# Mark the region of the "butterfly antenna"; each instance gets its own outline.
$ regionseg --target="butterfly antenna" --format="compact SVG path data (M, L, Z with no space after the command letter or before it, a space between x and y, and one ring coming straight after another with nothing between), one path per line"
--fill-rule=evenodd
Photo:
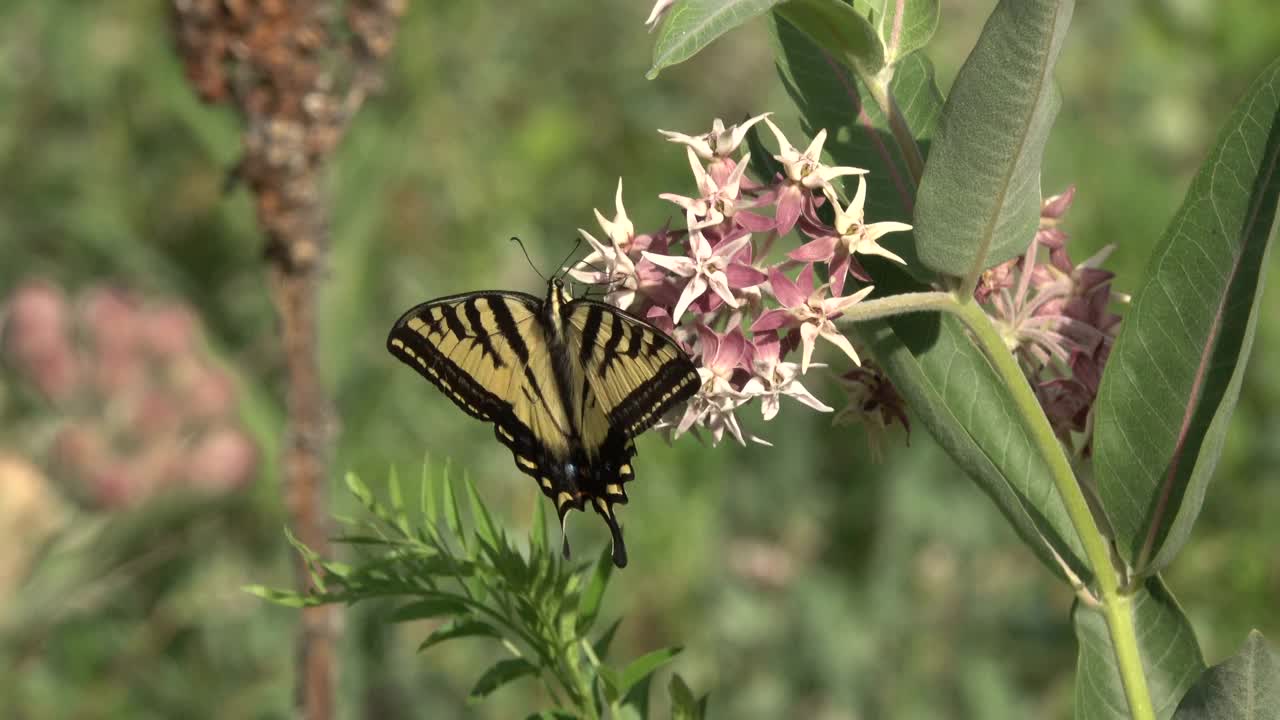
M578 237L573 247L569 252L562 260L559 264L557 273L562 275L567 273L566 264L570 258L576 254L581 246L582 242L582 238Z
M549 282L546 276L541 273L537 267L532 261L521 239L515 236L511 236L510 241L515 242L520 248L530 266L537 275L545 282Z

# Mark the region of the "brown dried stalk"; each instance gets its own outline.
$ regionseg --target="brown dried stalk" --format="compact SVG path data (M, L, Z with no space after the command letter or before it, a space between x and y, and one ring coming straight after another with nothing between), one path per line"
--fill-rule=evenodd
M326 482L333 420L318 368L316 329L316 293L328 243L328 208L323 190L323 168L364 99L378 84L380 66L391 50L405 0L345 0L345 18L338 18L334 0L173 0L175 32L189 82L205 102L231 104L243 118L243 154L233 176L246 183L255 198L258 219L265 234L271 289L280 318L287 375L287 411L289 431L284 460L285 498L293 529L300 541L323 556L329 555ZM336 642L340 629L339 605L305 608L297 650L297 709L306 720L328 720L334 716ZM312 582L301 557L295 564L300 587L309 591Z

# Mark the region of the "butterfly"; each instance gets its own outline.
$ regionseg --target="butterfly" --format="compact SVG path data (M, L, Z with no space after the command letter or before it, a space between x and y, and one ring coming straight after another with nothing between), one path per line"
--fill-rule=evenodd
M694 396L702 383L693 363L677 343L652 324L604 302L570 296L559 279L551 279L545 300L526 293L503 291L470 292L427 301L407 311L393 326L386 341L389 352L426 378L469 415L494 424L496 438L512 451L517 469L534 478L556 507L563 535L566 515L570 509L583 510L588 502L605 520L612 535L612 560L618 568L627 565L627 553L613 504L627 502L625 484L633 479L634 438L655 424L666 412ZM563 538L563 553L569 557L568 537Z

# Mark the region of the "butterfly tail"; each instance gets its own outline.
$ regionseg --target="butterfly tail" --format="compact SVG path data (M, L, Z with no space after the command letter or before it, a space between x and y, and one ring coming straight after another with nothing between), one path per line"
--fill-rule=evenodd
M612 560L617 568L624 568L628 561L626 549L621 528L612 510L612 504L607 499L596 497L593 502L597 511L604 519L612 534Z

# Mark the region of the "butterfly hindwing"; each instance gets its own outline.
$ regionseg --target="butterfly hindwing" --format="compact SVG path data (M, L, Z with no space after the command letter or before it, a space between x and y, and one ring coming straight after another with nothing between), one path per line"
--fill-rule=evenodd
M682 349L659 329L610 305L592 300L576 300L569 304L567 324L574 330L572 344L594 397L607 417L609 426L629 438L639 435L658 421L666 411L693 396L701 385L696 369Z

